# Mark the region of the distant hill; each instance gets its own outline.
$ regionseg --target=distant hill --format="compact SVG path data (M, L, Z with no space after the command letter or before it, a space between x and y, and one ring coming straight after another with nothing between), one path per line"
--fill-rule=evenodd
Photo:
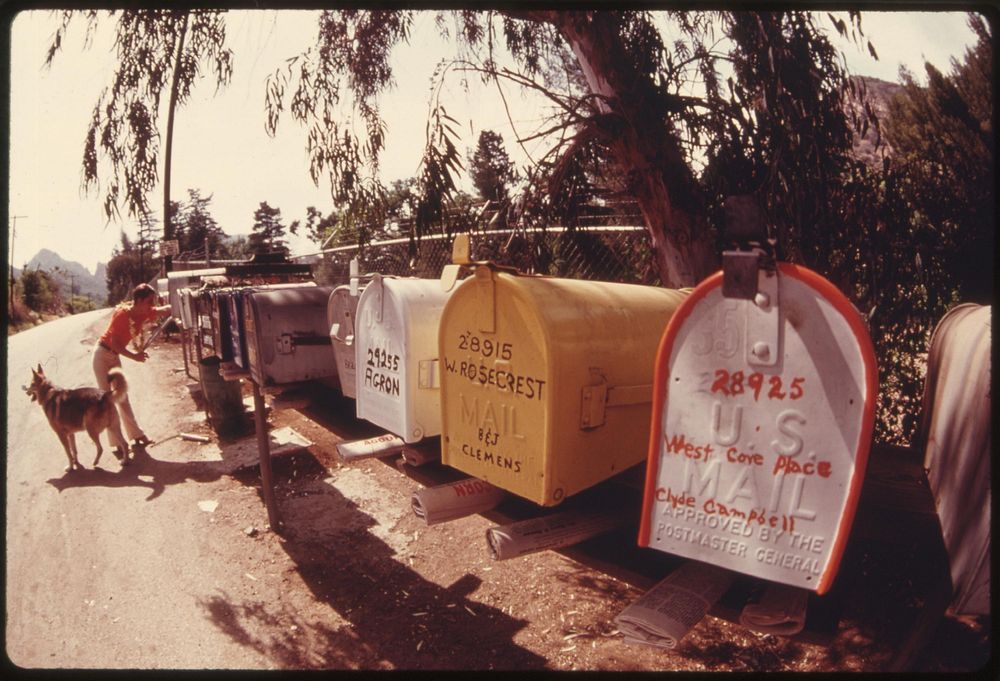
M901 85L875 78L856 75L853 79L856 87L863 88L867 100L880 122L884 122L888 116L889 102L904 89ZM855 138L854 151L858 158L869 164L881 164L882 154L891 155L893 150L887 143L884 138L880 140L874 127L869 127L865 135ZM863 114L863 108L855 102L850 102L848 111L849 115L852 109L859 117ZM880 144L876 151L876 143Z
M97 305L102 306L106 304L108 292L106 280L106 263L98 263L96 273L92 274L80 263L63 259L59 254L47 249L42 249L26 264L29 269L41 269L52 273L56 280L61 281L64 297L68 298L72 288L77 294L91 298ZM15 275L19 275L20 271L15 267Z

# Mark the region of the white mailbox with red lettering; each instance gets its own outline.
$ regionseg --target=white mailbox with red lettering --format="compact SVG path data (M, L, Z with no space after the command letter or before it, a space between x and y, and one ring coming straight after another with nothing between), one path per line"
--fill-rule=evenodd
M739 292L730 284L725 296L722 271L702 282L673 315L662 338L656 362L653 413L639 544L770 580L824 593L834 579L852 522L866 466L874 417L878 373L865 323L851 304L830 282L806 268L772 261L770 265L745 269Z
M398 436L409 444L441 433L438 346L438 326L442 310L452 290L445 291L439 279L406 278L374 274L359 299L355 320L356 384L356 414Z

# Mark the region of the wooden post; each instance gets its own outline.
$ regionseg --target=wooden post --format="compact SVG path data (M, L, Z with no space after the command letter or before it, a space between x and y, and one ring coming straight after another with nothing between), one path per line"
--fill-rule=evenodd
M282 532L281 520L276 505L274 495L270 456L269 439L265 414L265 408L263 396L258 385L253 381L254 412L259 458L261 479L265 504L268 514L271 530L278 534Z

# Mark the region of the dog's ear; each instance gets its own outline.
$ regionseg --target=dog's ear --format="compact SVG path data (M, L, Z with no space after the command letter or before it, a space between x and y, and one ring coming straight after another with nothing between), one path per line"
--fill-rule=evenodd
M43 370L41 365L39 362L37 369L37 374L39 375L43 375Z

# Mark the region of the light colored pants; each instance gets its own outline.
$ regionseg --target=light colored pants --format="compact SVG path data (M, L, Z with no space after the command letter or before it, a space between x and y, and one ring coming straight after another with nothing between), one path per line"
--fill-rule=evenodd
M98 386L102 390L109 391L110 387L107 376L110 369L116 367L121 367L120 357L115 353L97 344L93 354L93 367ZM127 395L117 406L120 419L124 426L126 435L130 441L145 436L142 429L138 425ZM127 443L121 443L121 445L127 448ZM117 446L113 442L111 446Z

